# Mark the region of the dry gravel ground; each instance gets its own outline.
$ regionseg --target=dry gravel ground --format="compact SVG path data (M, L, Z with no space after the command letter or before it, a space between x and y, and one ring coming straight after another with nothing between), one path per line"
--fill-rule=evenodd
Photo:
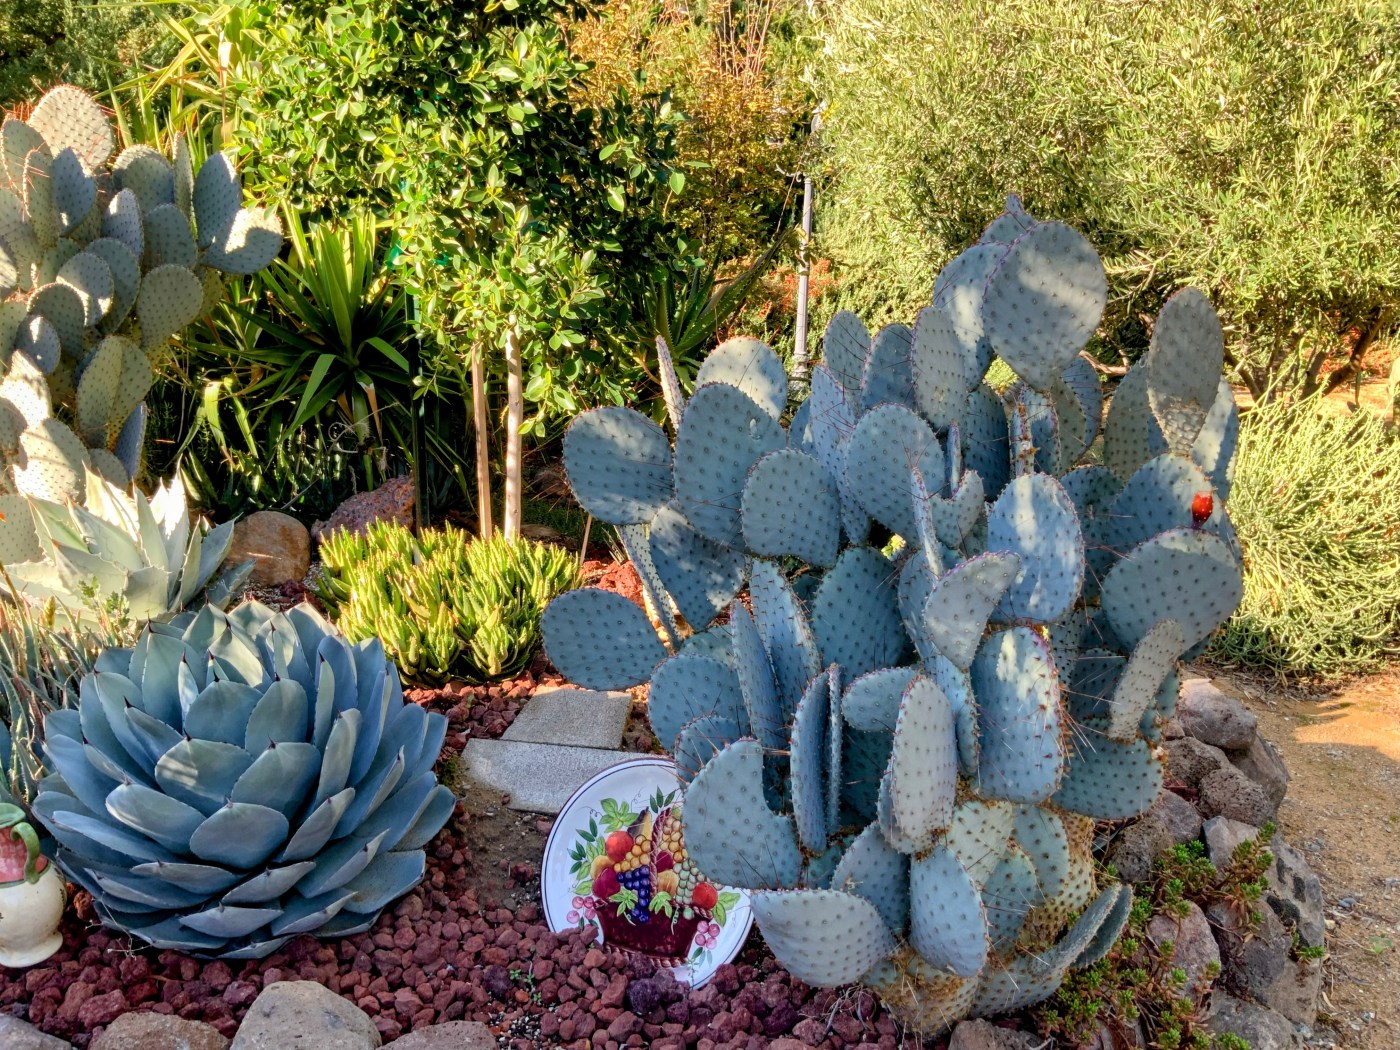
M1298 686L1204 667L1197 669L1244 702L1258 716L1260 731L1280 748L1292 778L1278 821L1288 841L1303 851L1321 878L1329 930L1324 1000L1313 1042L1367 1050L1394 1050L1400 1046L1400 671L1356 679L1334 688Z

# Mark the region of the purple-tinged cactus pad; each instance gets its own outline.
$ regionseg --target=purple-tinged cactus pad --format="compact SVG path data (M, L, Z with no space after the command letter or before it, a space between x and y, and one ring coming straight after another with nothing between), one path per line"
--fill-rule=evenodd
M828 705L826 715L827 720L826 733L827 748L826 767L826 795L827 833L829 837L835 835L841 826L841 809L844 786L844 720L842 714L842 701L843 695L841 667L833 663L826 670Z
M75 360L83 356L84 335L86 311L80 296L71 286L54 282L37 288L29 298L29 311L32 316L41 316L50 323L64 354Z
M870 352L871 342L869 332L855 314L844 310L836 313L828 323L823 339L823 357L822 362L853 402L858 402L864 374L865 364Z
M181 210L173 204L159 206L144 215L145 239L145 252L142 269L150 270L163 265L176 265L193 270L198 260L198 252L189 221Z
M940 273L935 283L932 306L946 312L952 319L960 342L972 360L979 381L996 356L984 330L982 319L983 296L986 280L1008 249L1005 244L978 244L968 249L952 260Z
M812 678L821 671L821 659L805 612L786 578L774 562L755 560L750 581L750 591L754 622L772 667L784 724L790 721L799 701Z
M659 579L681 614L693 628L704 628L729 604L742 588L748 569L748 559L743 552L724 546L702 535L692 526L673 502L662 508L652 521L648 539L651 557Z
M734 665L740 684L749 723L754 733L763 746L771 750L781 749L787 745L786 724L769 657L759 632L749 611L736 600L731 607L729 624Z
M909 645L902 626L897 605L893 565L876 549L858 545L843 551L835 567L826 574L811 604L811 623L818 647L825 661L839 664L847 676L857 677L869 671L897 664Z
M690 652L682 652L666 660L657 667L651 678L648 695L648 717L655 735L665 749L674 751L676 739L685 725L703 716L720 715L741 725L748 721L737 673L732 668L710 657Z
M1002 492L988 514L987 550L1010 551L1021 559L1020 571L997 606L997 614L1009 622L1027 621L1047 623L1059 620L1079 596L1084 572L1084 545L1073 503L1055 478L1038 473L1014 479Z
M578 415L566 432L563 445L564 464L572 491L582 507L596 518L615 525L648 523L673 498L672 452L663 429L639 413L625 407L602 407Z
M1117 560L1117 555L1110 544L1109 535L1114 526L1111 516L1111 508L1122 487L1121 482L1105 467L1095 465L1076 468L1058 479L1075 508L1085 546L1086 567L1082 596L1087 600L1097 597L1102 578Z
M1003 551L994 551L970 559L960 564L935 582L923 606L921 620L923 630L942 655L958 668L965 671L971 667L989 617L1021 569L1018 555Z
M110 267L99 255L88 251L83 251L72 257L60 268L56 278L57 282L73 289L78 295L84 307L84 323L86 327L95 327L112 305L115 293L115 283Z
M984 488L980 475L970 470L963 473L960 482L954 489L949 499L933 498L930 508L936 534L943 545L951 547L959 547L976 526L986 509Z
M682 512L698 532L719 543L735 548L742 541L741 498L748 473L763 454L787 447L786 434L780 424L745 393L728 384L710 383L698 388L686 407L677 436L675 451L675 484Z
M1232 389L1226 380L1220 379L1217 395L1191 450L1192 459L1210 476L1212 484L1222 500L1228 500L1233 478L1233 459L1239 436L1239 414Z
M1085 448L1092 444L1099 433L1102 424L1103 408L1103 388L1098 373L1089 359L1081 353L1064 370L1061 380L1077 401L1086 421Z
M992 634L983 643L970 669L973 690L978 702L980 756L976 788L982 796L1028 803L1049 799L1060 783L1066 763L1060 735L1060 687L1047 643L1030 628L1018 627Z
M1108 719L1112 710L1112 698L1128 662L1122 655L1101 649L1090 648L1082 650L1071 650L1072 655L1056 654L1056 665L1063 683L1067 683L1066 709L1072 721L1079 722L1095 719Z
M1110 919L1118 913L1123 899L1127 899L1131 908L1132 889L1129 885L1114 883L1105 887L1085 910L1047 956L1046 963L1061 971L1067 969L1086 953ZM1109 948L1116 939L1116 934L1109 941Z
M899 573L897 597L902 622L921 660L926 663L938 656L938 649L924 628L921 611L931 592L936 578L924 549L920 547L906 559Z
M892 735L889 731L867 732L848 728L843 735L843 807L856 820L866 823L878 820L879 789L892 751Z
M926 962L962 977L974 977L983 969L989 950L987 917L978 886L955 855L946 846L938 846L926 856L912 860L910 879L910 943Z
M1080 233L1059 222L1042 222L1019 236L986 282L982 313L984 327L994 349L1021 378L1037 390L1046 391L1085 345L1097 326L1107 299L1107 281L1097 253Z
M1172 295L1162 307L1153 329L1150 349L1145 358L1149 405L1170 448L1177 453L1189 453L1216 398L1223 359L1223 332L1214 308L1204 294L1194 288L1185 288Z
M932 679L921 675L912 680L903 696L894 736L894 745L888 772L889 817L898 837L911 847L903 852L919 853L931 846L935 833L945 830L952 820L957 784L957 753L954 709L947 697ZM891 845L900 845L891 838Z
M1063 890L1070 867L1069 844L1063 822L1057 814L1039 806L1023 806L1016 809L1013 830L1014 841L1029 857L1035 869L1038 885L1036 904L1055 897Z
M982 477L987 500L995 500L1011 478L1010 444L1008 438L1008 421L1005 405L997 394L985 383L978 386L969 396L958 419L965 469L975 471Z
M911 351L912 333L908 326L901 324L891 324L881 329L874 337L864 371L860 395L860 405L863 412L883 403L901 404L911 409L915 407L914 381L911 365Z
M1014 844L998 863L982 888L982 898L987 914L992 951L1000 956L1014 947L1028 913L1037 901L1039 889L1034 866L1026 852Z
M1102 606L1114 633L1125 647L1135 646L1159 620L1174 619L1180 624L1188 650L1203 640L1228 619L1243 595L1242 568L1224 540L1210 533L1187 528L1167 531L1140 545L1109 572L1102 585Z
M918 540L910 479L912 470L917 469L935 484L944 477L944 459L941 443L925 421L909 409L896 405L883 405L863 415L846 447L844 483L871 517L910 542Z
M1092 439L1088 436L1090 425L1079 398L1060 377L1052 385L1047 397L1053 408L1058 425L1057 437L1060 448L1061 465L1056 471L1057 475L1069 471L1088 449ZM1077 357L1075 361L1082 361L1083 357Z
M981 244L992 243L1010 244L1023 232L1036 224L1036 220L1026 211L1019 196L1015 194L1008 194L1003 212L987 226L977 243Z
M51 192L60 235L65 236L73 232L86 218L96 204L97 196L97 183L86 171L77 153L70 148L63 148L55 151L51 174Z
M811 393L804 405L809 407L807 427L811 437L811 452L835 481L840 501L842 525L850 542L863 542L869 530L869 520L845 481L845 448L855 428L857 416L854 395L847 395L831 371L824 366L816 366L811 375Z
M1048 969L1035 956L1021 956L1003 965L989 967L982 975L968 1010L969 1016L988 1017L1015 1011L1044 1000L1055 994L1063 980L1063 971L1056 969Z
M1185 649L1181 626L1172 620L1165 620L1154 625L1135 647L1114 689L1106 733L1109 737L1120 742L1130 742L1136 737L1146 712L1155 709L1158 694Z
M651 556L647 526L632 524L617 526L617 533L627 557L637 575L643 592L645 607L653 612L658 618L669 649L674 652L680 646L680 638L676 630L675 612L660 580Z
M13 350L24 357L40 372L46 375L52 374L59 364L62 354L61 343L55 328L48 318L32 313L21 325L15 336Z
M688 786L701 769L724 748L747 734L745 715L742 723L732 718L717 714L699 717L685 724L677 736L673 752L678 777L683 787Z
M554 599L546 609L541 622L545 651L550 660L569 681L591 689L603 690L624 689L645 682L667 653L643 610L624 596L597 588L583 588L563 593Z
M1097 820L1121 820L1137 816L1149 809L1160 793L1164 778L1164 760L1147 741L1137 738L1127 744L1110 739L1106 734L1106 723L1080 724L1071 736L1071 751L1064 778L1053 798L1055 804L1072 812L1092 817Z
M1120 480L1125 481L1145 462L1168 451L1168 444L1150 408L1147 389L1148 380L1146 362L1140 361L1130 368L1118 385L1110 401L1104 425L1103 462Z
M730 338L711 351L696 373L695 384L697 388L708 383L723 383L742 391L777 421L787 408L788 382L783 362L773 350L758 340L745 337Z
M1133 474L1109 508L1104 535L1109 545L1120 555L1126 554L1141 543L1171 529L1198 528L1217 535L1221 534L1225 514L1223 501L1214 501L1211 515L1197 526L1194 522L1192 508L1194 496L1202 493L1214 496L1208 476L1191 460L1183 455L1165 454L1147 462Z
M967 870L975 885L980 889L1005 851L1014 827L1017 808L1009 802L990 800L972 800L958 804L944 843Z
M935 429L942 430L958 418L969 394L979 384L981 377L977 360L960 339L955 320L948 312L927 306L919 312L913 332L911 353L914 385L919 412Z
M139 259L124 242L108 237L96 239L86 247L84 254L94 255L107 264L113 284L112 297L101 318L102 331L111 333L126 317L135 303L140 284L140 268Z
M800 451L785 449L767 453L756 462L745 484L741 505L741 514L745 544L753 553L768 557L794 556L813 566L829 567L835 563L840 539L840 502L833 478L816 459Z
M816 986L831 987L856 982L893 952L896 942L875 906L864 897L833 890L797 890L786 892L762 892L751 894L750 900L758 925L774 957L797 979Z
M1134 893L1132 885L1122 884L1116 887L1118 893L1097 931L1089 942L1069 963L1071 969L1083 969L1093 965L1104 958L1118 941L1125 929L1131 916L1134 900Z
M763 747L754 739L741 739L725 747L694 777L686 791L682 820L687 850L694 865L713 881L723 885L752 889L777 889L796 885L803 867L792 818L773 813L765 801Z
M826 770L827 745L826 734L830 700L830 679L824 672L812 677L796 708L789 745L792 808L799 841L805 849L816 852L824 849L827 843Z
M894 732L904 693L919 672L917 667L889 667L870 672L853 680L847 688L842 701L842 712L845 722L854 729L866 732Z
M831 888L865 897L876 906L889 929L897 935L902 934L908 924L910 899L909 890L909 857L893 848L884 840L877 823L871 823L856 837L841 856L832 877Z

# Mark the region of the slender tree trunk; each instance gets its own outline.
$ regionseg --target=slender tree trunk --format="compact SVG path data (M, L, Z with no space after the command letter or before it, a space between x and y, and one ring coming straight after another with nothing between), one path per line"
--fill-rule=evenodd
M522 391L522 369L519 333L513 327L508 331L506 340L507 400L505 472L505 492L503 514L503 532L507 540L515 540L519 538L522 521L522 444L521 429L523 424L524 406Z
M474 424L476 432L476 472L477 480L479 532L482 538L489 538L493 533L488 411L483 347L479 345L473 349L471 369L472 400Z

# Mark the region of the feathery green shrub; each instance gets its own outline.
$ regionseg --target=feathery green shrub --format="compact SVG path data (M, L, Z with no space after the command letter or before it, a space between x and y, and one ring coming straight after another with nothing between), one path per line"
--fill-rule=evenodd
M1246 558L1245 593L1239 608L1215 640L1210 655L1222 662L1309 676L1330 677L1372 669L1394 648L1400 626L1400 442L1380 419L1364 411L1348 416L1326 410L1315 398L1289 405L1273 402L1257 407L1243 416L1230 507Z
M582 580L574 557L563 549L526 540L510 542L498 536L482 541L452 527L425 531L416 539L405 526L376 522L363 535L340 531L322 541L320 553L324 575L317 592L332 612L340 629L354 642L379 637L404 678L420 684L439 684L453 677L479 682L512 675L526 666L538 647L542 610L556 595L577 586Z

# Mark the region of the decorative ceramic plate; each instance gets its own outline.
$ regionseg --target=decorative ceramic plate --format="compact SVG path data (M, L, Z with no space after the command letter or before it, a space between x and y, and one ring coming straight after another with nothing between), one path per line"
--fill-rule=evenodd
M593 927L604 943L651 957L672 968L677 979L698 988L722 965L733 960L743 945L753 921L746 892L707 883L689 862L682 837L681 821L682 799L672 760L648 757L625 762L600 772L582 786L562 809L547 841L542 869L542 894L546 920L554 932Z

